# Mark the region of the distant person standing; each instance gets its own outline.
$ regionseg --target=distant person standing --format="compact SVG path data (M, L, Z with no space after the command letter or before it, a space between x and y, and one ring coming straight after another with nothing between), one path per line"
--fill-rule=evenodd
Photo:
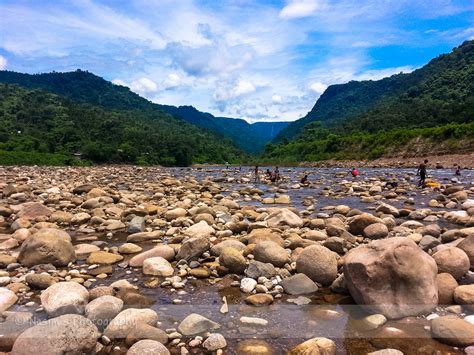
M275 182L279 181L280 179L279 167L277 165L274 172L274 178Z
M424 187L425 185L426 176L427 172L427 169L426 165L428 164L428 160L426 158L423 163L420 164L417 171L417 175L421 176L420 177L419 183L418 186L420 187Z
M461 168L459 164L457 164L456 167L455 174L456 176L460 176L461 174Z
M257 166L255 166L254 173L255 174L254 181L255 183L260 182L259 171L259 167Z

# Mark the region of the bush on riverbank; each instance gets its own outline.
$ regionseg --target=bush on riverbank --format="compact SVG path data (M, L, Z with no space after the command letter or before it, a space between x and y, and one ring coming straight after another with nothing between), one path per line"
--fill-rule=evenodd
M74 157L67 155L61 154L57 154L33 152L12 151L8 151L0 150L0 165L6 166L11 165L39 165L62 166L87 166L92 164L87 161L80 160Z

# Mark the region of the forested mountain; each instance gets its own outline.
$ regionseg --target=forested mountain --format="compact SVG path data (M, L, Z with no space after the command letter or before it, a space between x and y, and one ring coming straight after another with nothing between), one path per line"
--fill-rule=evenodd
M131 91L129 88L111 83L89 72L79 70L72 72L59 73L57 72L33 75L0 70L0 83L16 84L29 88L40 88L66 97L80 103L85 103L110 109L131 110L153 110L158 108L172 115L198 126L212 131L232 140L240 148L250 153L256 153L262 151L266 143L273 139L288 123L284 122L263 122L256 125L247 123L245 120L216 117L208 113L201 112L191 106L183 106L179 107L155 104Z
M323 93L307 116L292 123L282 130L275 140L276 144L269 145L264 155L268 159L277 159L283 161L294 161L317 160L337 157L341 159L354 158L375 158L383 155L400 153L416 141L420 149L435 151L440 154L445 153L464 152L474 150L474 41L466 41L450 53L439 56L423 67L408 74L400 74L376 81L351 82L344 84L331 86ZM402 154L411 154L408 150ZM419 144L422 140L427 144Z
M353 81L346 84L333 85L328 87L318 100L313 108L305 117L290 124L277 135L276 141L292 139L302 132L305 125L312 122L318 121L326 128L336 129L348 133L358 130L372 132L376 132L391 129L413 127L431 127L452 122L468 122L474 118L474 41L467 41L450 53L439 56L423 67L408 74L399 74L376 81Z
M193 163L214 163L237 162L243 159L244 154L229 141L210 132L176 118L152 106L135 110L123 109L110 109L72 101L61 96L39 89L28 89L11 84L0 84L0 164L16 163L76 164L81 162L73 157L73 153L81 153L82 157L95 163L122 163L159 164L169 166L186 166ZM117 106L120 106L120 90L110 95L106 90L101 98L117 99ZM127 95L133 101L135 95Z
M246 121L242 119L222 117L216 117L211 114L199 111L191 106L182 106L178 107L165 105L159 105L161 109L175 116L183 119L193 124L221 134L226 137L231 139L238 147L250 153L258 153L262 151L267 143L274 139L281 130L287 126L290 122L261 122L250 124Z

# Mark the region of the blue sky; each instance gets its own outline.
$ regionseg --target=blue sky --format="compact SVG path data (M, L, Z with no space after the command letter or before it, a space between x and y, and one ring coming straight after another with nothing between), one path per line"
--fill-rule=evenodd
M0 69L32 73L81 69L87 70L126 87L157 103L177 105L192 105L217 116L238 117L251 121L294 120L305 115L328 85L355 80L373 80L401 72L409 72L425 64L432 58L474 37L474 1L468 0L288 0L284 1L252 0L55 0L0 0Z

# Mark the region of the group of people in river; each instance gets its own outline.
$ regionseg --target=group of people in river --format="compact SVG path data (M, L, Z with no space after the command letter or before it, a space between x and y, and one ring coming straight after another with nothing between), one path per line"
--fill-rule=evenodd
M425 159L418 167L416 174L419 177L418 186L423 188L428 186L426 181L427 175L427 171L428 159ZM264 182L271 183L279 183L282 179L279 168L277 165L274 170L266 169L264 176ZM259 165L255 166L253 173L254 175L254 183L262 183L261 179ZM306 186L310 185L310 182L308 174L305 174L300 180L300 185ZM355 179L359 176L359 172L357 168L353 167L348 173ZM461 175L461 166L457 164L454 164L455 172L456 177ZM429 182L429 184L435 184L435 182ZM241 166L238 170L241 171Z
M280 167L276 166L273 172L269 169L266 170L265 175L265 179L268 183L269 182L275 183L280 181L281 179L279 168ZM260 173L259 166L255 166L254 171L254 181L255 183L260 182Z

